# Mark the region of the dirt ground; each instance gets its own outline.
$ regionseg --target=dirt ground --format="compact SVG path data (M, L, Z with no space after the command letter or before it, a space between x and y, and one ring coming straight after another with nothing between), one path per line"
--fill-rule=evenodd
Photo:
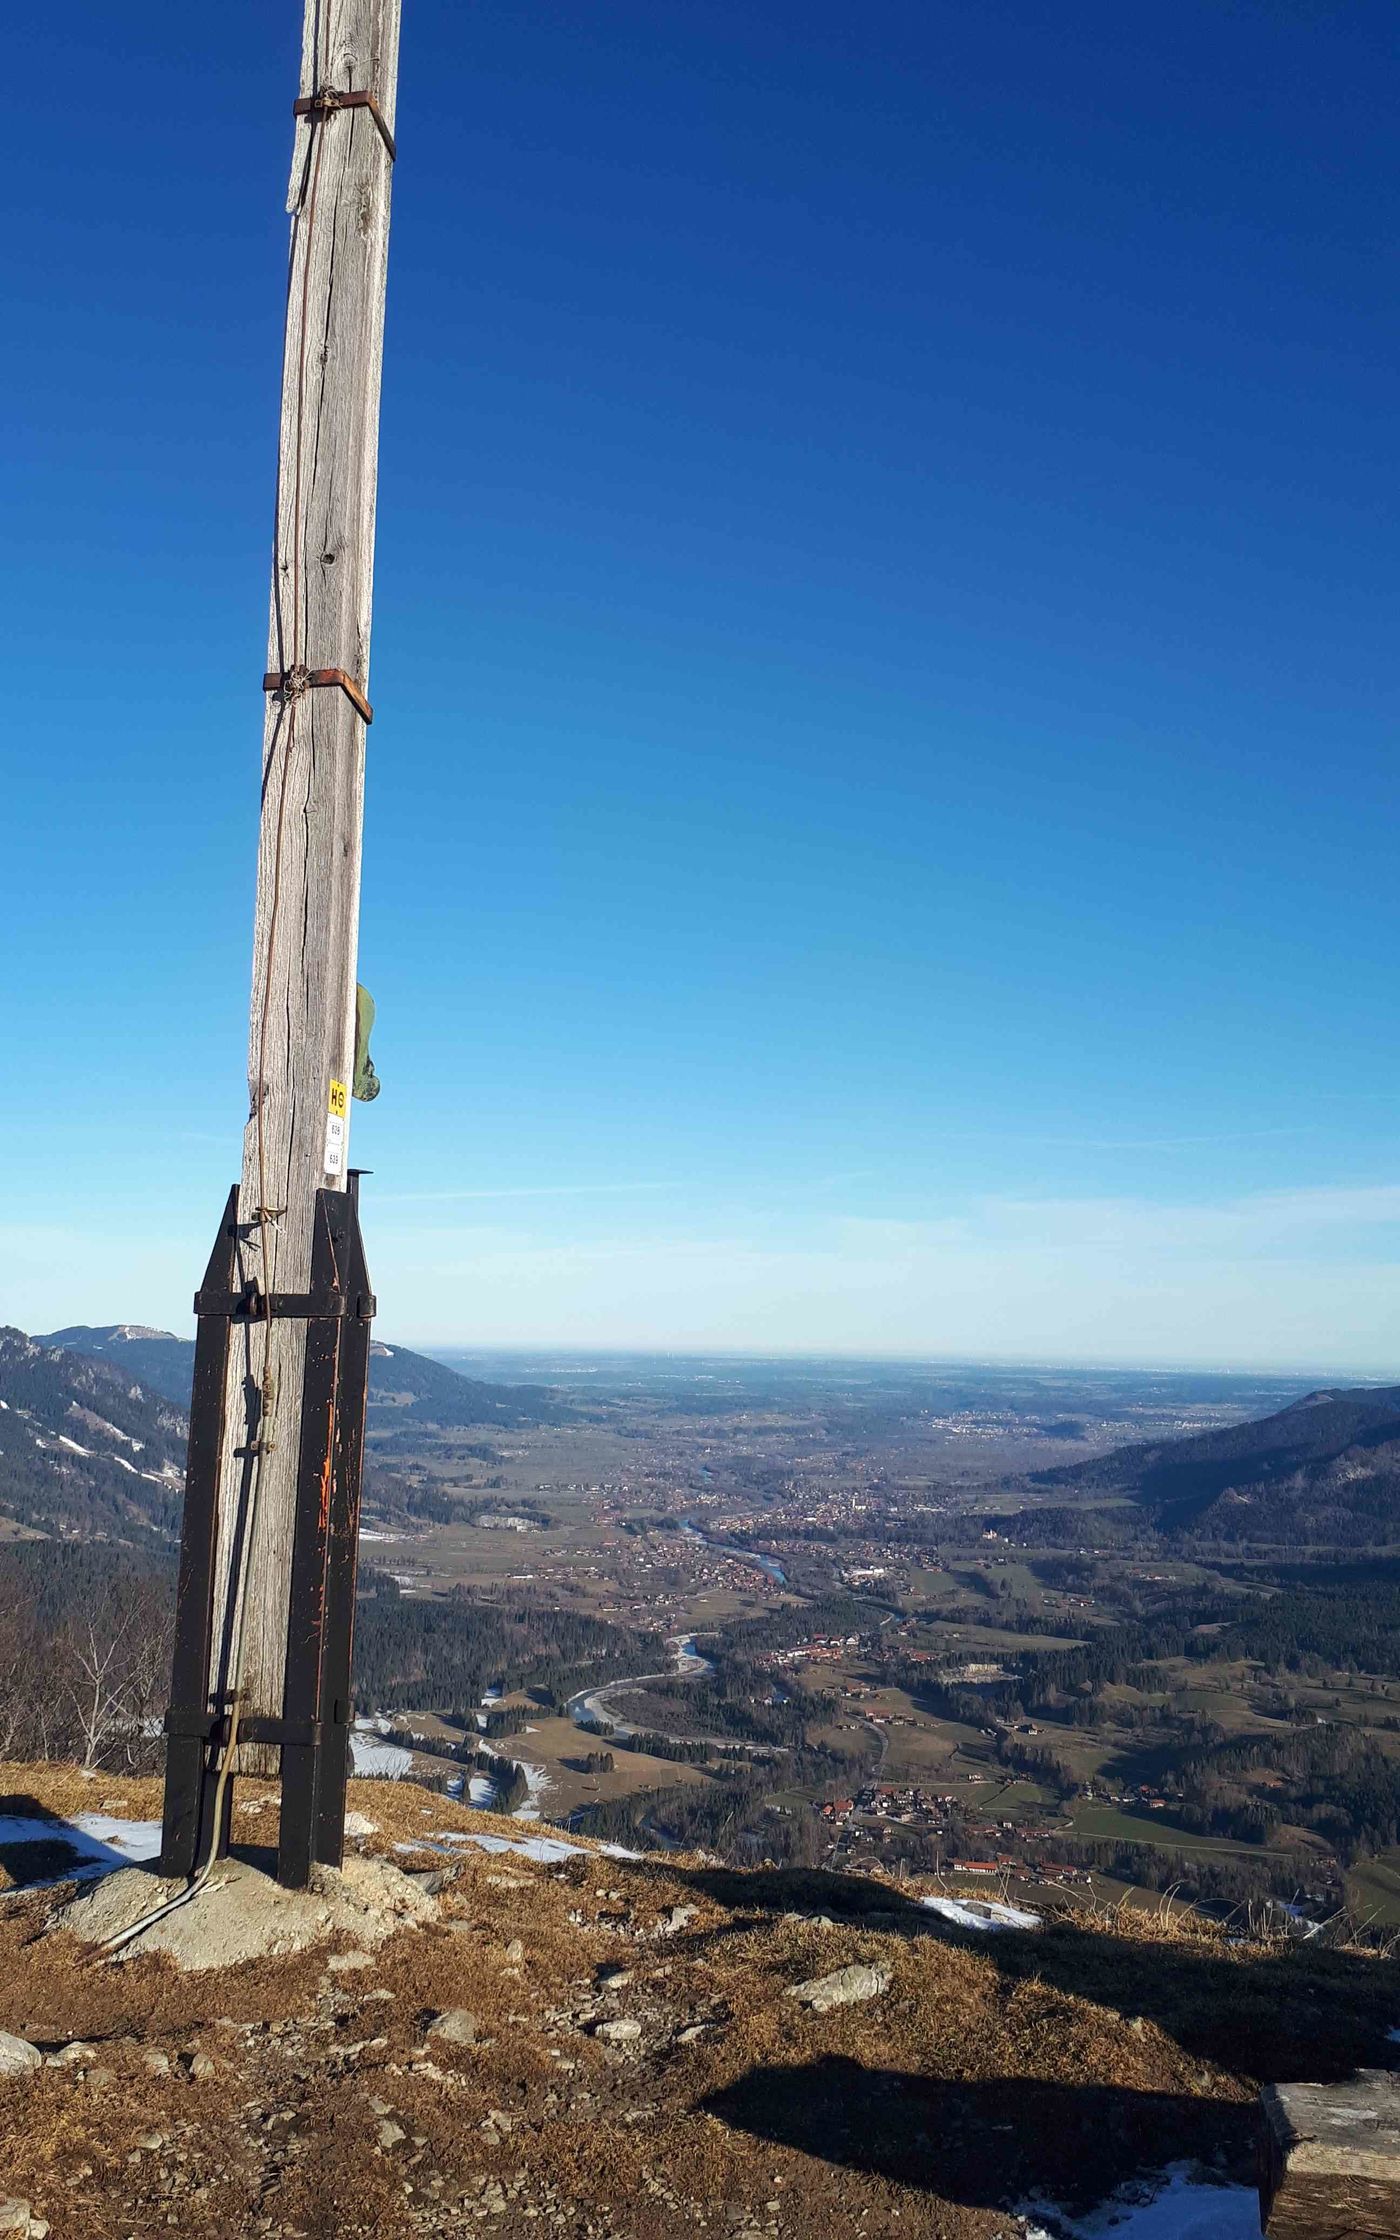
M581 1843L554 1860L481 1850L466 1837L512 1843L553 1834L457 1807L405 1784L353 1782L350 1808L376 1824L364 1847L409 1869L445 1873L437 1920L353 1958L342 1939L303 1953L186 1976L160 1955L110 1965L45 1924L63 1890L16 1890L0 1901L0 2027L63 2059L0 2081L0 2192L24 2197L58 2240L147 2240L150 2235L275 2235L297 2240L459 2233L478 2221L506 2240L542 2233L578 2240L670 2240L689 2232L742 2240L834 2240L851 2233L935 2240L1011 2240L1023 2230L1013 2205L1034 2198L1082 2211L1139 2171L1194 2157L1223 2178L1251 2175L1258 2081L1391 2065L1400 1994L1395 1964L1359 1953L1235 1946L1213 1931L1131 1915L1107 1926L1067 1917L1033 1931L980 1935L935 1918L911 1891L860 1878L722 1867L699 1858L614 1859ZM157 1816L157 1784L83 1779L70 1769L0 1766L0 1811ZM889 1979L878 1996L817 2014L788 1991L856 1961ZM277 1815L272 1785L247 1783L234 1822L243 1856L270 1865ZM435 2015L469 2009L455 2040L431 2031Z

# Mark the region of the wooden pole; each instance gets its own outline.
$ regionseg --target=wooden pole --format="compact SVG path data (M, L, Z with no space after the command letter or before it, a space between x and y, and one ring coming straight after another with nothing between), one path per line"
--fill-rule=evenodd
M300 96L289 199L291 223L262 781L249 1046L249 1105L239 1197L237 1280L262 1292L305 1293L310 1283L315 1192L347 1187L366 725L361 705L368 686L379 403L401 0L305 0ZM282 1714L307 1322L291 1317L238 1321L233 1332L218 1483L213 1657L216 1706L237 1686L243 1716ZM274 1772L274 1745L241 1744L237 1770ZM317 100L327 94L373 96L372 104ZM317 676L340 671L345 685Z

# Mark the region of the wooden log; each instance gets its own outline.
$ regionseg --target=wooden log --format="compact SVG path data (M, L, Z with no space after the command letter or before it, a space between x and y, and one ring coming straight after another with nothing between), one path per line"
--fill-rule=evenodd
M249 1104L239 1197L238 1280L288 1294L308 1288L315 1191L347 1186L366 726L354 695L331 683L299 689L302 671L340 670L363 695L368 686L380 383L392 158L372 109L358 104L296 119L289 211L291 219L268 672L291 681L266 695L249 1050ZM240 1681L245 1714L281 1714L306 1329L303 1321L235 1325L219 1486L216 1669L219 1692ZM400 0L305 0L301 98L331 89L374 95L388 134L395 119ZM275 1750L243 1745L238 1770L275 1771ZM233 1617L239 1568L246 1570L242 1647Z
M1400 2075L1370 2069L1339 2085L1288 2084L1265 2087L1262 2097L1260 2189L1262 2228L1270 2240L1395 2240L1400 2233Z

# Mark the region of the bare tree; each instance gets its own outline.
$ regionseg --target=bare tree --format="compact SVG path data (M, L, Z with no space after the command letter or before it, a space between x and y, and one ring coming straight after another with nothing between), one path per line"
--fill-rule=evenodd
M92 1769L120 1754L131 1768L154 1762L157 1752L157 1714L168 1658L168 1609L165 1597L147 1581L133 1581L121 1598L92 1596L70 1616L59 1645L63 1672L61 1700L70 1724L70 1745L84 1769Z

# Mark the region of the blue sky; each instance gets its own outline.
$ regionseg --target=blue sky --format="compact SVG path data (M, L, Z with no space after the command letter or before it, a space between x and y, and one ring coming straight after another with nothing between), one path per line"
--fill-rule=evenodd
M800 1349L1386 1370L1400 1334L1393 660L1393 11L1365 0L1179 0L1177 5L633 5L405 4L385 385L361 973L378 1000L381 1099L354 1124L384 1330L407 1341ZM10 285L21 343L0 368L13 471L0 588L10 629L1 870L16 945L4 981L0 1316L30 1328L132 1317L182 1328L240 1141L287 152L300 10L289 0L211 11L75 1L15 25Z

